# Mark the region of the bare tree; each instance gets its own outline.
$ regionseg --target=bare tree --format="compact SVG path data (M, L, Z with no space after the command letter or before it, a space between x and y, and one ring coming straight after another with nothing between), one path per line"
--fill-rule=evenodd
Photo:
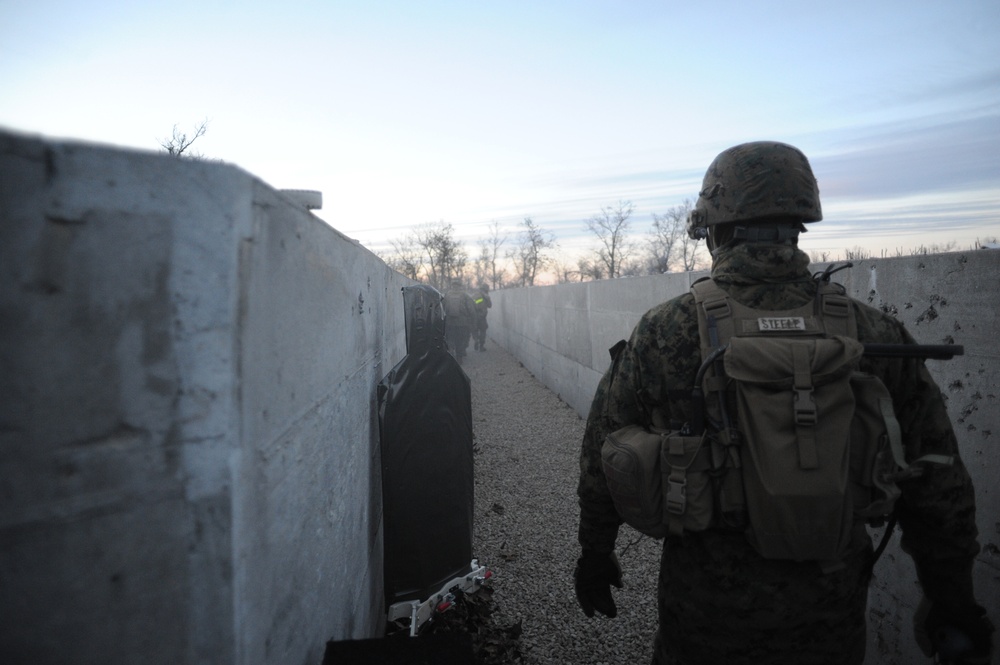
M488 241L484 239L478 240L479 254L473 262L473 276L476 284L490 284L489 273L490 254Z
M195 126L193 135L189 135L178 129L177 125L173 125L172 136L168 139L160 139L159 144L167 154L177 157L185 156L196 159L201 159L204 155L190 151L191 145L199 138L206 134L209 120L205 119Z
M946 253L956 251L957 245L957 241L952 240L944 243L934 243L928 246L923 244L916 248L910 250L910 255L922 255Z
M605 275L603 266L599 263L593 262L585 258L578 259L578 273L580 277L580 281L595 280L599 280L604 279Z
M609 278L620 277L623 264L628 260L633 248L627 237L630 223L630 218L634 208L632 203L627 201L619 201L616 207L612 206L603 207L600 213L587 220L587 228L598 237L600 246L596 252L597 259L606 270Z
M683 244L687 236L686 229L687 217L693 207L691 199L686 199L682 205L669 207L663 215L652 214L653 220L652 232L649 243L649 255L647 261L647 270L649 274L659 274L670 272L684 255Z
M619 264L619 277L634 277L646 274L643 264L640 260L630 258Z
M685 231L680 238L680 249L678 259L678 264L682 271L692 271L696 270L703 265L711 262L704 255L702 250L705 246L701 244L701 240L690 238Z
M871 250L856 245L855 247L845 250L845 255L847 260L864 260L874 258Z
M557 284L563 284L577 281L579 275L578 271L562 261L554 260L552 263L552 268L555 275Z
M549 263L548 250L555 248L556 244L553 236L539 228L529 216L522 221L523 230L519 233L517 246L508 255L512 260L517 274L515 278L516 282L519 286L533 286L538 275Z
M492 291L502 287L506 274L506 270L500 263L502 247L508 239L508 235L500 230L499 222L493 220L489 226L489 236L484 240L480 241L481 256L485 262L484 270L485 276L485 281L489 283Z
M440 290L444 290L452 278L462 278L468 257L466 251L454 237L454 227L441 221L437 224L427 224L417 230L415 236L415 243L423 250L423 254L427 261L424 276L430 285Z
M424 266L424 259L421 248L417 246L414 236L409 235L400 240L390 240L390 244L393 250L391 254L381 257L389 266L398 272L413 280L419 280Z

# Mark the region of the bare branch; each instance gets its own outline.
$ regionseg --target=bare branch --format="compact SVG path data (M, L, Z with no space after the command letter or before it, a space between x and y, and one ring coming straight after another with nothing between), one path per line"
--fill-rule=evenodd
M626 239L630 224L629 220L634 208L633 204L628 201L619 201L616 207L609 206L601 209L601 213L590 218L587 222L588 229L596 235L601 244L596 253L598 259L607 272L609 278L614 278L621 275L623 266L633 251L632 244Z
M427 224L416 231L415 242L423 251L423 255L427 260L427 269L424 276L431 285L443 292L452 278L463 278L468 256L461 243L454 238L454 227L441 221L437 224Z
M165 152L171 156L180 157L186 152L197 139L206 134L209 120L205 119L195 126L193 135L189 138L187 134L180 130L176 124L173 127L171 138L167 139L160 139L158 142ZM185 156L197 159L202 158L201 153L189 153Z
M516 281L521 286L533 286L538 275L550 262L547 251L556 247L554 237L537 226L530 217L525 217L522 223L524 230L520 233L517 247L508 254L514 263L517 272Z

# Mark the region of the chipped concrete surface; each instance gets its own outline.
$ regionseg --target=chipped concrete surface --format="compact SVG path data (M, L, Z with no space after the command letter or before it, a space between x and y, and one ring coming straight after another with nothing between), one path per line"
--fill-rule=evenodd
M375 384L406 353L400 289L406 282L376 257L267 185L233 166L75 143L52 142L0 132L0 438L0 660L7 662L281 663L320 662L326 640L370 637L382 629L381 514Z

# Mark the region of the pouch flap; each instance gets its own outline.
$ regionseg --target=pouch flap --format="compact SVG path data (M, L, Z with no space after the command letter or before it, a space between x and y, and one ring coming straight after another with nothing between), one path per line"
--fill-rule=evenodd
M830 338L808 339L771 338L756 336L752 337L733 337L724 355L725 372L730 378L742 382L760 385L776 390L790 389L793 385L795 369L793 350L796 345L807 345L813 385L819 386L843 376L851 370L863 352L863 344L851 338L836 336Z

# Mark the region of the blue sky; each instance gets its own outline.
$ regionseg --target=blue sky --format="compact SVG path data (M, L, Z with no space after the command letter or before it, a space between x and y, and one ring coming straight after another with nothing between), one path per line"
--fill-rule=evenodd
M825 216L803 239L805 249L837 253L859 245L877 254L955 240L961 249L1000 231L1000 3L995 0L794 2L548 1L248 2L0 0L0 127L49 137L79 139L155 151L175 124L185 131L207 118L209 131L194 147L207 157L235 164L276 187L323 190L322 219L377 251L422 223L450 222L471 251L494 220L513 232L525 215L553 234L568 256L594 246L585 219L623 199L634 202L633 234L648 231L653 215L696 196L704 170L718 152L746 140L781 140L798 146L810 157L819 182Z

